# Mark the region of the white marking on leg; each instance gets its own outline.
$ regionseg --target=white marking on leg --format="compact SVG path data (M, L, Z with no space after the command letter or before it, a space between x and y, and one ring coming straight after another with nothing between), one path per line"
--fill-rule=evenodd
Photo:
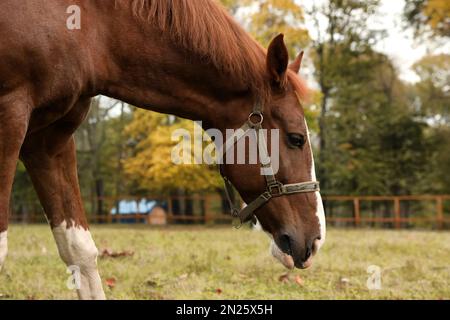
M52 230L58 249L60 255L62 259L68 267L75 266L79 267L81 280L80 287L77 291L80 299L90 299L102 300L106 298L102 287L102 283L97 268L97 261L98 251L93 240L90 232L81 227L71 227L67 228L67 223L64 222L60 225Z
M1 271L7 255L8 250L7 241L7 231L0 233L0 271Z

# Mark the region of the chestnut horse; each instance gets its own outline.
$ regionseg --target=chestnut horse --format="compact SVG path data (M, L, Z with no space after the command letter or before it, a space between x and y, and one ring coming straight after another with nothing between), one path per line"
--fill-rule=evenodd
M302 54L290 64L282 34L275 38L266 51L250 37L215 0L117 0L113 1L91 0L1 0L0 5L0 267L4 262L7 252L8 206L15 171L18 158L25 164L49 221L62 260L69 266L79 266L81 278L78 294L81 299L105 299L96 261L97 250L89 231L78 183L75 146L73 135L88 113L92 96L103 95L118 99L145 109L204 122L205 129L216 128L222 131L242 127L256 102L264 104L264 129L280 129L280 168L275 178L283 184L315 181L314 161L303 109L298 98L305 95L306 87L297 75L300 69ZM325 221L320 192L309 192L274 198L255 212L264 230L273 237L273 253L288 268L305 268L311 265L311 259L325 240ZM224 172L248 204L253 201L265 190L266 184L258 165L225 165Z

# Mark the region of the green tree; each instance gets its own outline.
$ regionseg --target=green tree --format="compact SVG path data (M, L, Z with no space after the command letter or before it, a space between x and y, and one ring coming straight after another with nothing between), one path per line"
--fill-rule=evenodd
M331 92L326 116L323 120L325 124L326 149L321 150L321 165L326 175L327 184L324 191L333 194L373 194L377 195L394 194L411 194L419 191L418 184L427 162L427 147L424 131L427 126L407 99L407 88L399 79L398 74L388 57L374 51L369 47L365 47L364 52L353 52L354 48L351 44L341 43L335 47L341 54L340 60L345 58L345 64L337 69L342 71L332 79L333 88Z
M330 0L320 5L314 5L308 13L309 17L314 22L317 34L312 43L312 53L315 69L315 74L322 96L322 100L320 104L319 123L319 173L324 189L327 190L328 180L332 178L326 171L326 158L328 154L328 141L335 139L330 133L328 121L329 114L335 112L333 104L336 99L340 99L343 103L347 103L347 109L338 111L354 115L358 106L349 103L355 103L355 101L342 101L350 98L359 100L359 104L363 103L366 97L364 93L368 91L366 79L371 70L379 61L373 58L372 45L380 34L378 31L368 29L366 21L375 14L379 4L379 0L362 1L340 0Z
M97 98L93 100L88 117L76 132L76 140L78 159L78 169L82 194L86 200L87 208L87 212L101 214L105 212L103 196L118 196L129 193L127 182L124 178L124 171L122 167L122 161L125 157L127 138L124 134L124 128L131 120L132 115L126 103Z
M434 55L426 56L414 64L413 69L419 77L420 81L415 86L419 104L422 111L426 116L434 118L435 121L444 125L450 125L450 90L449 86L450 82L450 54L440 54L438 55Z
M421 182L421 191L429 193L440 193L445 194L450 193L450 151L450 90L449 86L450 80L450 55L442 54L426 56L413 65L413 69L419 77L420 81L410 88L412 102L422 117L429 125L426 131L426 140L428 144L427 152L429 155L427 162L427 168L423 172Z

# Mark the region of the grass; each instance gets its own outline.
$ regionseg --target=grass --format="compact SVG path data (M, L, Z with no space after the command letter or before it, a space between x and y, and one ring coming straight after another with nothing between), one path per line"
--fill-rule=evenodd
M107 248L117 252L130 249L135 254L130 257L99 259L99 266L108 299L450 299L450 232L359 230L329 230L327 243L318 256L313 267L308 270L287 271L268 254L269 240L265 234L248 230L235 230L231 228L188 228L172 227L161 229L142 227L93 226L92 232L100 250ZM26 226L12 225L9 232L9 255L4 269L0 274L0 299L74 299L77 295L65 287L68 275L64 266L58 257L51 234L46 226ZM368 290L366 283L369 276L366 269L371 265L378 265L382 270L382 290ZM106 286L107 278L115 282L113 287Z

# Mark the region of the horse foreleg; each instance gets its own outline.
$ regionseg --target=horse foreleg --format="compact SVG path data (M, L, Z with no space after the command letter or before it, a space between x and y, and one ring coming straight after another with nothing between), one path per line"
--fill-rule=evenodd
M0 97L0 272L5 261L7 254L7 240L8 218L10 196L15 172L21 146L25 137L28 125L29 117L29 111L26 103L19 103L20 100L13 96L8 97Z
M76 288L80 299L106 299L97 267L97 257L98 251L89 231L82 202L77 174L75 143L73 137L64 140L64 132L50 128L43 133L27 137L21 155L35 187L50 223L60 256L65 263L75 275L74 279L80 279Z

